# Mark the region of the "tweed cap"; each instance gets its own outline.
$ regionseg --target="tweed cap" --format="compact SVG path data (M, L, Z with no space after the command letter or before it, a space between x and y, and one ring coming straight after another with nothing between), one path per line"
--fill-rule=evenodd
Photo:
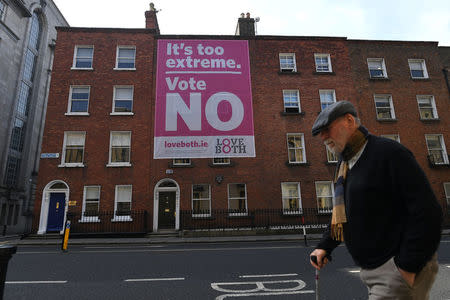
M323 130L327 128L333 121L346 114L349 113L356 117L357 113L355 107L350 102L343 100L344 101L339 101L331 105L326 108L319 114L312 127L312 132L313 136L317 135Z

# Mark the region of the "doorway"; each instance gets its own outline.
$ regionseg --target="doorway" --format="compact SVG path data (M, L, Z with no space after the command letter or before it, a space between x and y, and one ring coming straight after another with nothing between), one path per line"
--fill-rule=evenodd
M47 228L47 232L59 232L63 229L64 225L65 205L65 193L50 193L49 209L48 213Z
M175 211L176 203L176 192L159 192L159 208L158 215L159 213L159 218L158 229L175 229L175 223L176 209Z
M154 192L153 219L153 232L158 232L159 229L179 230L180 226L180 219L179 215L180 205L180 188L178 184L175 180L169 178L165 178L160 180L155 186Z

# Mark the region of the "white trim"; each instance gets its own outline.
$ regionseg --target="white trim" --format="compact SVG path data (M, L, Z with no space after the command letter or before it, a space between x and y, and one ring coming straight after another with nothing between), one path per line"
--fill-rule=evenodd
M72 70L93 70L93 66L94 50L94 45L75 45L74 50L73 59L73 63L71 69ZM85 68L76 67L77 49L80 48L92 48L92 52L91 67Z
M287 152L288 156L288 160L289 164L299 164L306 163L306 152L305 145L304 134L302 133L286 133ZM299 161L290 161L289 152L290 149L300 149L296 147L292 148L289 147L289 136L300 136L302 145L301 145L303 160Z
M333 103L331 103L328 105L327 106L331 105L335 103L336 103L336 93L334 89L319 89L319 99L320 103L321 111L323 110L322 108L323 104L327 103L329 102L322 102L322 95L326 94L324 93L330 93L331 91L333 99Z
M88 85L72 85L70 86L69 95L67 109L67 113L66 111L65 115L89 115L89 108L91 91L90 90L90 86ZM73 89L75 88L87 88L88 90L87 106L87 111L85 112L71 112L71 106L73 99Z
M127 113L125 114L133 113L134 95L134 85L115 85L113 88L113 97L112 110L111 114L122 114ZM123 99L120 101L130 101L131 103L131 111L129 112L116 112L115 110L116 94L117 89L131 89L131 99Z
M408 59L408 63L410 70L410 75L412 79L427 79L429 78L426 66L425 60L423 59ZM412 74L411 63L420 63L422 68L423 73L423 77L413 77Z
M41 206L39 224L39 228L37 234L42 235L46 233L47 229L47 225L49 209L50 195L52 193L61 192L65 193L65 208L63 224L65 224L67 214L69 199L70 192L68 184L64 181L60 180L53 180L48 183L44 188L42 194ZM66 189L49 189L56 183L63 183L66 187ZM60 231L61 235L64 231L64 228Z
M326 73L330 73L333 72L332 69L331 58L330 54L326 53L315 53L314 56L314 60L315 64L316 72ZM316 59L318 58L327 58L327 64L328 70L318 70L318 67Z
M425 140L428 152L427 155L431 155L430 152L430 150L428 146L428 142L427 137L430 136L436 136L438 137L441 144L440 152L441 151L442 151L443 161L443 163L435 163L438 165L445 165L449 164L449 161L446 149L444 138L442 134L425 134ZM438 150L437 148L435 149L431 149L434 150Z
M200 183L196 184L192 184L191 187L191 201L192 213L192 217L196 218L201 217L210 217L211 215L211 185L206 183ZM196 214L194 211L194 200L197 201L208 201L209 206L208 209L209 213L207 214ZM208 188L208 198L202 198L194 199L193 194L194 194L193 187L194 189L194 185L200 186L199 185L205 186L205 184Z
M332 210L334 194L334 186L333 181L315 181L315 188L316 200L316 204L319 213L330 213ZM325 183L331 186L331 205L329 210L325 209L321 209L319 206L318 199L319 195L318 194L317 184L325 184Z
M247 216L248 214L248 202L247 204L248 197L246 185L246 183L230 183L228 184L227 185L227 190L228 206L228 210L232 210L232 208L230 208L230 200L242 199L242 197L232 198L230 198L230 185L235 185L242 184L244 185L245 197L244 196L245 204L245 212L241 213L229 213L229 216Z
M392 96L391 94L374 94L373 99L374 97L374 102L376 115L376 119L379 120L395 120L396 118L395 113ZM390 110L391 118L379 118L378 115L378 111L376 98L387 98L388 101L390 106Z
M131 165L131 140L132 132L130 131L110 131L110 136L109 153L109 157L108 164L105 166L110 167L130 167ZM129 133L129 161L127 162L113 162L111 161L112 151L112 141L113 133Z
M280 71L283 72L297 72L296 62L295 53L279 53L279 60ZM289 56L293 58L293 68L283 68L281 64L281 58L280 56Z
M130 204L130 211L131 211L133 196L133 186L130 184L127 184L123 185L115 185L115 189L114 208L114 216L112 220L111 218L111 221L116 222L121 222L132 221L132 219L130 215L122 215L118 216L117 213L117 205L118 201L117 200L118 188L121 187L129 187L130 189L130 201L120 201L121 202L127 203L129 202Z
M433 95L416 95L417 104L418 106L419 116L420 120L434 120L439 118L436 107L435 103L435 99ZM432 114L433 114L431 118L422 118L421 113L421 109L418 101L422 99L426 99L430 100L431 110L432 108Z
M62 152L60 165L57 166L59 167L84 167L85 143L86 145L86 131L64 131L64 136ZM82 162L80 163L66 163L65 160L66 150L67 134L82 134L84 135L83 146L83 153Z
M167 191L170 192L175 192L176 194L176 209L175 226L175 230L179 230L180 224L180 220L179 216L180 212L180 189L179 184L174 180L169 178L165 178L158 181L159 182L155 185L154 192L153 217L153 232L157 232L158 230L158 225L159 203L159 192ZM159 187L160 184L167 181L171 182L177 185L174 187Z
M301 110L301 107L299 91L298 89L283 89L282 91L283 97L283 101L284 111L287 112L287 109L292 108L297 108L297 110L300 114ZM295 93L296 100L297 104L297 106L286 106L285 96L289 97L289 96L293 95L290 93ZM290 103L294 103L292 102L287 102Z
M134 45L117 45L116 50L116 60L114 70L136 70L136 46ZM118 67L119 59L119 50L121 49L133 49L134 51L134 68L120 68Z
M301 214L302 212L302 206L301 191L300 182L282 182L280 183L281 187L281 195L283 214L286 215L292 215ZM290 209L287 207L285 207L284 202L285 198L291 198L287 196L283 196L283 185L294 185L294 183L297 187L297 194L296 198L298 202L298 210L294 211L287 211Z
M385 62L384 58L367 58L367 62L369 75L370 78L388 78L387 73ZM369 65L369 62L376 62L381 63L381 67L382 75L380 76L372 76L370 72L371 69Z

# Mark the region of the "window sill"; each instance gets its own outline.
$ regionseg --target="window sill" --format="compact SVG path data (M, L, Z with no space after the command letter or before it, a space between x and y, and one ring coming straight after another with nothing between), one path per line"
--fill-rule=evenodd
M339 162L335 161L325 161L324 164L327 165L335 165Z
M287 210L285 211L283 211L282 215L285 216L298 216L303 214L302 210L291 211Z
M250 217L247 212L242 212L244 213L229 213L228 218L233 218L246 217Z
M89 116L89 113L88 112L84 112L76 113L69 112L65 113L65 116Z
M215 218L211 218L213 217L209 214L194 214L193 213L192 218L197 219L213 220Z
M78 71L92 71L95 69L91 68L81 68L71 67L71 70Z
M431 79L428 77L411 77L412 80L424 81L428 81Z
M319 209L317 213L320 215L325 215L332 214L332 210L321 210Z
M113 70L118 71L136 71L136 68L119 68L115 67L114 69L113 67Z
M173 161L172 161L170 162L169 163L169 168L193 168L194 166L193 161L192 163L192 160L190 164L173 164Z
M295 71L278 71L278 74L281 75L291 75L298 76L302 73Z
M216 164L209 162L208 165L209 167L216 168L231 167L235 166L235 163L233 162L221 164Z
M434 118L426 119L420 118L420 122L421 121L425 123L430 122L430 123L434 122L438 122L441 120L438 118Z
M397 119L377 119L378 122L383 123L393 123L397 122Z
M83 217L77 222L82 223L100 223L100 219L96 216L91 216L93 217Z
M331 72L327 71L328 72L323 71L323 72L314 71L313 74L314 75L336 75L335 72Z
M390 78L386 77L369 77L369 80L372 81L390 81Z
M304 116L305 114L305 112L288 112L284 111L280 113L282 117L283 116Z
M132 164L130 163L109 163L105 166L108 167L132 167Z
M131 116L135 114L132 112L111 112L110 115L115 116Z
M111 222L131 222L134 220L130 217L132 216L115 216L112 220L111 218Z
M286 166L291 167L299 167L307 166L311 165L307 162L291 162L287 161L286 164Z
M82 168L86 166L83 164L69 164L65 163L67 164L61 164L57 166L60 168Z

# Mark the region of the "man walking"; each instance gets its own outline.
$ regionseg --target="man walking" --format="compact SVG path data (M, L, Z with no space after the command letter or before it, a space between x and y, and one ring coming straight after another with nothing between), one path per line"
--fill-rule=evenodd
M349 101L340 101L321 111L312 128L313 136L319 135L328 149L340 157L335 178L335 194L331 221L318 246L311 254L317 257L317 264L310 262L318 270L328 262L326 258L343 240L356 264L361 267L361 278L368 287L370 300L381 299L427 299L438 270L436 252L440 241L442 221L442 210L423 171L410 151L400 144L392 140L371 135L360 123L354 106Z

